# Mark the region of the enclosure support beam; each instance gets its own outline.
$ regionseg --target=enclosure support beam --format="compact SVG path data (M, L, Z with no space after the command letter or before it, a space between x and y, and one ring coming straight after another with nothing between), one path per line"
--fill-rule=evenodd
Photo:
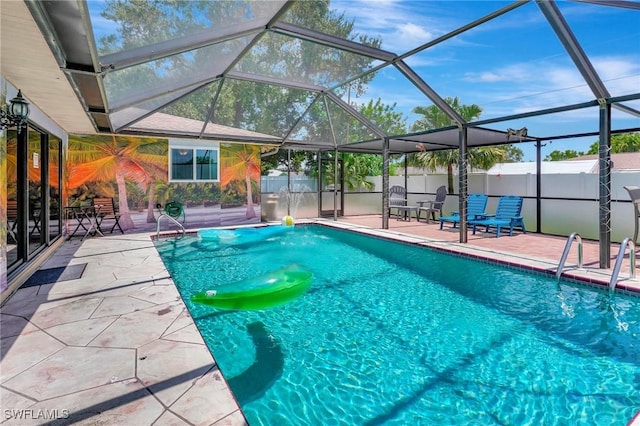
M322 151L318 149L317 154L317 168L318 178L317 183L318 181L317 188L317 208L318 206L317 214L318 218L322 216L322 211L321 207L322 199L321 201L322 193Z
M467 203L468 181L467 171L468 161L467 149L468 137L468 130L467 126L461 126L459 132L459 159L458 163L459 175L459 208L458 208L460 216L459 239L460 243L467 243Z
M383 159L382 170L382 229L389 229L389 138L384 136L383 142L383 146L382 155Z
M542 159L541 148L546 145L542 144L540 139L537 139L536 142L536 202L536 230L538 233L542 233L541 226L542 221L541 214L541 165Z
M404 160L403 158L404 168L404 185L406 193L407 203L408 201L409 188L408 185L408 161L407 154L404 154Z
M600 130L599 141L599 227L600 225L599 234L600 268L604 268L608 269L610 267L611 247L611 158L611 105L603 99L599 100L600 106L600 121L599 126Z
M338 186L340 182L340 190L343 191L342 184L342 176L339 176L338 147L337 149L337 145L334 149L334 174L333 197L333 205L334 209L333 216L334 221L338 221L338 206L337 208L338 200ZM341 208L345 208L341 204Z
M328 106L326 96L325 96L324 100L324 104L331 133L334 147L334 163L333 186L333 220L337 222L337 198L338 176L338 144L336 132L332 122L331 113Z
M292 191L291 182L291 150L287 148L287 189L289 196L287 202L287 216L291 216L291 205L290 207L291 201L291 195Z

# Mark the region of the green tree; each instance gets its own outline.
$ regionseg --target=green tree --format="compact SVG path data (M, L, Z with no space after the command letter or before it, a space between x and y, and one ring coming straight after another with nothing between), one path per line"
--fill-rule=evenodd
M564 151L556 150L552 151L545 157L544 161L560 161L572 158L575 158L584 155L584 153L569 149Z
M186 36L212 28L222 28L255 17L272 15L278 6L273 2L248 2L245 8L231 2L173 1L169 2L156 0L142 1L108 0L102 17L118 24L118 34L102 37L99 41L101 54L109 53ZM211 101L221 83L222 89L212 112L211 120L215 123L259 132L283 138L313 100L308 91L227 79L222 79L168 106L164 112L203 121L211 108ZM374 59L318 44L274 34L267 34L240 60L235 70L269 75L275 78L319 85L329 85L346 79L369 67ZM239 37L214 46L198 49L187 55L176 55L111 73L105 81L111 98L145 98L146 80L165 81L167 87L185 87L202 79L202 74L193 70L206 70L225 61L225 52L239 52L246 47L247 38ZM294 2L287 15L287 22L321 31L328 31L335 36L360 42L375 47L380 47L382 41L354 32L354 22L330 8L330 0ZM311 137L315 136L314 118L312 113L298 122ZM367 76L349 85L356 94L364 93L367 83L374 76Z
M382 103L381 97L376 100L371 99L368 103L366 103L360 106L358 110L361 114L372 122L388 135L399 135L407 133L407 117L401 113L396 111L397 103L390 105Z
M409 157L409 163L414 166L426 168L427 170L434 171L439 167L446 167L448 178L448 192L452 195L454 191L453 174L453 167L458 164L459 154L457 149L444 150L418 153ZM454 124L453 120L446 115L442 110L435 105L425 107L419 106L414 108L413 112L423 116L411 125L411 131L428 130L450 126ZM471 167L486 169L498 162L503 161L507 158L507 148L499 146L471 148L468 151L468 162ZM445 100L465 121L472 121L478 119L482 112L482 108L475 104L469 105L460 104L459 98L446 98Z
M503 161L511 163L518 162L522 162L522 161L524 157L524 152L519 148L514 145L510 144L509 145L505 145L504 147L506 151L506 157Z
M261 175L267 175L270 170L289 170L292 172L301 172L305 170L303 166L314 157L316 153L297 150L291 150L290 154L287 149L279 149L276 153L261 157ZM270 147L265 151L268 153L273 151L276 147Z
M640 152L640 133L636 132L631 133L615 134L611 136L611 153ZM595 141L589 148L586 154L598 154L599 142Z
M371 189L374 183L366 180L366 177L373 176L377 176L382 174L382 165L383 160L380 155L372 154L365 154L347 153L342 155L344 163L345 184L348 189L354 189L360 187ZM357 108L361 114L375 124L388 135L394 135L407 133L407 119L402 113L395 111L397 104L385 105L379 97L377 100L370 100L366 103L361 105ZM360 140L360 135L352 134L352 142ZM394 174L395 164L390 167L390 174Z

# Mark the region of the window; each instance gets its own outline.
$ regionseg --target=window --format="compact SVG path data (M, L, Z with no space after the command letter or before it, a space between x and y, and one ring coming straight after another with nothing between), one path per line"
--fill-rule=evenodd
M169 157L170 167L170 181L175 182L206 182L219 181L219 144L207 144L205 147L202 142L170 141L170 153Z

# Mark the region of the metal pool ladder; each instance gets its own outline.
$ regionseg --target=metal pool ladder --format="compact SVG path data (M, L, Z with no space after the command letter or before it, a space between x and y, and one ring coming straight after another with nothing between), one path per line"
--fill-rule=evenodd
M577 232L573 232L569 237L565 246L564 251L558 265L556 272L556 278L560 278L573 241L577 241L578 247L578 269L581 269L583 265L583 247L582 240L580 236Z
M614 292L618 280L618 276L624 256L627 247L629 247L630 259L630 274L629 279L635 279L635 261L636 263L635 254L635 242L628 237L623 240L620 246L619 252L613 269L611 279L609 285L609 290Z
M163 213L158 217L157 222L157 230L156 239L160 238L159 237L161 220L163 217L168 219L179 227L182 233L182 237L184 237L186 232L185 229L181 223L172 217L165 213Z

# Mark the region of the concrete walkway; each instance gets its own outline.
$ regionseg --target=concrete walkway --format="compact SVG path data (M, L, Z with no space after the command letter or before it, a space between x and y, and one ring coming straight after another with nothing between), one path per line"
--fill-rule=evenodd
M243 425L246 421L184 305L148 234L124 234L90 239L67 241L41 269L78 265L86 265L81 278L19 289L0 310L1 350L0 378L1 424L13 425L54 424L205 425Z

